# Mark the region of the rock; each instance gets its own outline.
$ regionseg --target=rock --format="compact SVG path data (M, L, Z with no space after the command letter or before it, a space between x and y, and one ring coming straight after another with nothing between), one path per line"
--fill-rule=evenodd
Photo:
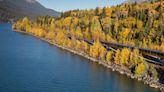
M122 71L120 71L120 74L124 74L124 72Z
M159 87L155 84L150 84L149 86L154 88L158 88Z
M135 76L131 75L131 78L134 79L134 77Z
M140 80L141 82L142 78L137 78L139 82Z

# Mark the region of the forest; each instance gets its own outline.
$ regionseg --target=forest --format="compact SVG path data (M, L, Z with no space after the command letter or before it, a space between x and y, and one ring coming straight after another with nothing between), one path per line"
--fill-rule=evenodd
M99 42L102 41L112 42L119 43L138 47L149 48L155 50L164 51L164 1L157 1L141 3L137 4L136 2L131 4L127 3L120 5L109 7L102 7L104 8L97 7L96 9L84 10L74 10L63 12L59 17L41 16L37 17L35 20L31 20L26 17L17 21L13 25L13 30L25 32L30 34L53 42L57 44L74 50L80 52L84 53L92 57L100 60L104 60L106 63L110 62L121 66L125 66L129 68L136 76L143 76L147 74L155 79L159 78L155 67L145 62L142 56L136 48L132 50L127 48L119 49L115 52L113 51L109 51ZM90 39L94 40L94 44L90 45L84 41L77 40L76 38L86 39ZM71 40L69 37L67 36L71 36Z

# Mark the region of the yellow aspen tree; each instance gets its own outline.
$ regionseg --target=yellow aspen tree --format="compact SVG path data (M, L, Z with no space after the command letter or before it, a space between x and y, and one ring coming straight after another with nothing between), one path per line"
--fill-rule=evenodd
M31 30L31 34L35 35L33 36L38 36L38 28L37 27L33 27Z
M28 18L26 17L25 16L22 20L22 26L23 28L27 28L26 27L28 24ZM26 30L27 29L25 29L25 30Z
M91 36L89 32L89 28L87 27L85 31L83 33L83 37L86 39L91 39Z
M68 42L70 39L66 37L65 38L63 42L63 46L69 47L68 46Z
M44 37L46 33L43 29L39 28L38 27L37 36L42 37Z
M102 8L98 7L97 7L95 11L95 15L100 16L103 11Z
M79 40L75 40L76 46L75 44L75 49L80 51L81 49L81 42Z
M113 52L112 51L108 51L106 56L106 60L107 62L111 61L113 54Z
M55 33L52 31L51 31L47 33L46 38L47 39L51 40L55 38Z
M120 64L128 65L130 53L130 50L128 48L124 48L121 50L120 57Z
M99 54L99 44L101 44L97 41L93 43L94 44L90 46L89 55L95 58L98 58Z
M72 44L71 40L68 40L67 47L72 48Z
M91 35L93 40L100 40L100 39L102 32L102 28L100 23L98 17L94 17L92 20L91 29Z
M119 61L121 65L125 64L125 59L126 57L123 50L121 50L120 55L119 59L120 57Z
M133 60L134 60L133 57L133 53L131 51L130 55L129 64L129 68L131 68L135 66L135 64Z
M54 31L55 29L55 24L54 23L55 19L53 18L50 25L50 31Z
M66 29L69 29L71 23L72 17L67 17L63 19L63 23L62 23Z
M145 70L145 66L144 63L139 63L135 68L135 75L139 76L143 75Z
M147 48L147 40L144 38L142 42L142 46L143 48Z
M111 36L108 34L106 36L106 40L107 42L111 42L113 40Z
M76 42L77 42L75 38L73 38L71 39L72 47L74 48L71 48L76 50L76 48L75 48L77 44Z
M157 80L158 78L158 73L155 67L153 66L155 65L150 65L149 73L150 72L151 73L151 77L153 77L153 79Z
M129 62L131 67L133 67L137 65L139 60L139 53L138 49L134 49L131 54L130 57L130 61Z
M160 47L160 51L163 51L164 53L164 43L162 43Z
M68 41L67 37L65 40L64 38L63 45L64 46L66 46L67 48Z
M86 42L82 41L81 43L81 47L84 52L87 53L88 49L88 44Z
M60 45L63 45L63 40L65 39L65 35L61 30L59 33L58 31L56 38L55 37L56 42Z
M99 50L99 58L101 59L105 59L106 49L105 50L104 46L100 45Z
M139 20L135 21L138 22L136 24L138 31L142 31L141 30L143 26L143 22Z
M115 54L114 61L115 64L119 64L120 62L120 50L118 48Z
M96 58L96 56L95 53L96 55L94 48L95 47L91 45L89 51L89 55L92 57Z
M104 32L102 31L101 30L100 37L99 39L105 41L106 37Z
M131 50L127 48L124 49L125 55L125 64L128 65L129 65L130 54Z
M75 32L76 37L78 37L82 38L83 36L82 31L81 33L81 28L78 26Z
M119 41L120 42L124 43L125 42L128 35L130 31L128 28L125 28L120 32L118 37Z
M108 7L105 7L104 10L105 15L108 17L110 17L112 12L112 8Z
M30 25L26 25L26 32L30 32L28 31L31 30L31 26Z

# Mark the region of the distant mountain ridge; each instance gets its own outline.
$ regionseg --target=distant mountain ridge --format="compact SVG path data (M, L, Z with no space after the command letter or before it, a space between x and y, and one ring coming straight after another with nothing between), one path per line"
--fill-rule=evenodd
M17 18L25 16L30 17L43 16L47 15L52 16L58 16L60 13L51 9L46 8L37 1L35 0L0 0L0 16L16 17Z

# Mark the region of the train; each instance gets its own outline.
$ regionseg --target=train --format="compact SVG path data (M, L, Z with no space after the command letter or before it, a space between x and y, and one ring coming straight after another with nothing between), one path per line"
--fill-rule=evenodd
M116 48L114 49L126 48L135 49L136 48L142 53L143 57L147 59L152 60L151 63L157 64L163 66L164 66L164 52L159 51L155 50L153 50L145 48L140 48L133 46L126 45L122 44L114 43L112 42L100 41L101 43L106 45L109 46ZM150 62L149 60L148 62Z
M155 50L153 50L145 48L140 48L133 46L126 45L112 42L100 41L104 46L105 47L109 50L111 50L115 51L116 49L127 48L133 49L137 48L143 55L143 56L146 60L147 62L155 64L162 66L164 66L164 52L159 51ZM88 43L89 44L93 44L94 42L94 40L92 40L81 38L73 38L81 41L84 41ZM72 39L72 36L68 35L69 38Z

